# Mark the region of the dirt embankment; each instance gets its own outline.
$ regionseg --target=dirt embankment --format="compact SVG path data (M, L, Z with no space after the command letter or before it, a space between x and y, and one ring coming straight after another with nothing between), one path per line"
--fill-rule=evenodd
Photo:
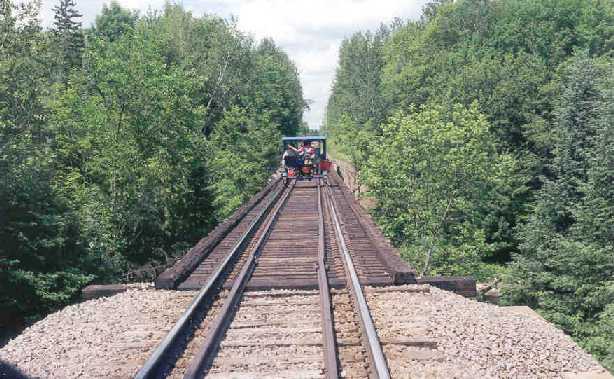
M353 164L347 161L332 157L333 164L333 168L342 179L346 185L363 208L367 210L372 209L375 205L375 200L367 195L368 188L360 182L358 173Z

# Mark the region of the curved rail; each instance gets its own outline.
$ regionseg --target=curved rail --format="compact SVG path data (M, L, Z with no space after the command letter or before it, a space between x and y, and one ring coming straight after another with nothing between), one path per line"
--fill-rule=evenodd
M375 327L355 269L341 229L341 225L335 209L335 200L329 187L327 187L329 207L338 243L343 256L345 270L348 277L348 284L351 289L353 297L355 301L361 323L361 328L366 338L369 355L376 378L389 379L390 375L389 369Z
M263 227L263 231L249 255L231 289L219 313L213 322L205 340L201 348L191 362L184 375L184 379L191 379L202 378L207 367L212 361L214 354L220 343L232 319L229 315L237 306L249 279L255 268L255 266L263 244L266 240L277 217L281 208L285 202L293 188L292 184L285 192L280 200L276 204L271 216Z
M204 316L208 302L212 299L222 277L229 267L231 262L244 250L246 244L257 229L264 217L283 191L283 187L280 187L264 208L259 213L239 239L230 252L221 263L217 269L195 297L190 305L177 322L153 352L134 378L139 379L163 378L173 363L181 349L180 345L185 344L190 337L193 331L194 324L198 324Z

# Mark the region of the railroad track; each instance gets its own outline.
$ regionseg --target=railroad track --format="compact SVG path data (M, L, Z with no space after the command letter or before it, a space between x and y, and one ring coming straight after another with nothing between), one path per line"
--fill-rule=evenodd
M337 186L318 180L307 183L291 183L287 188L280 184L272 187L266 196L249 210L237 225L209 254L178 288L185 290L199 286L198 294L174 327L156 348L138 374L136 378L196 378L234 375L238 377L254 377L261 371L275 372L277 376L296 377L364 377L389 378L389 369L362 288L366 284L390 284L396 276L386 266L364 226L352 216L350 206ZM262 319L263 314L274 314L276 319Z

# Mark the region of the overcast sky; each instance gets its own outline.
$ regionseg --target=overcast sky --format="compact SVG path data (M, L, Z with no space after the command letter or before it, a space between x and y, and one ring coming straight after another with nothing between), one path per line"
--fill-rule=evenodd
M318 127L321 123L335 72L339 47L342 40L356 31L376 29L381 22L388 23L396 17L417 19L426 0L221 0L183 0L178 2L195 14L212 13L227 18L234 14L238 19L238 25L241 30L250 34L257 39L272 37L289 55L297 65L300 75L305 98L312 101L311 110L305 113L304 118L312 128ZM88 27L94 20L96 15L109 0L76 0L77 5L83 16L83 24ZM166 0L117 0L122 6L143 11L149 8L161 9ZM52 21L52 9L58 0L43 0L42 16L44 24L49 25Z

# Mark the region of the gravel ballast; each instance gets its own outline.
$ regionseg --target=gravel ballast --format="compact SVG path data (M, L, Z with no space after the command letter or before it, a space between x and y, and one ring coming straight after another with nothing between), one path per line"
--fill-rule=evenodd
M34 324L0 350L0 359L14 365L26 375L43 378L128 378L134 375L156 345L178 319L193 298L195 292L156 291L133 287L127 291L110 297L92 300L69 306Z
M408 337L431 340L437 343L436 351L426 352L422 349L385 346L392 371L396 371L397 377L408 377L409 373L424 372L426 377L451 378L589 378L588 374L604 374L603 378L610 377L600 365L568 336L533 312L519 312L515 307L502 307L469 299L434 287L409 285L396 287L397 291L384 292L368 289L367 298L381 339ZM419 359L412 359L415 354Z
M466 377L493 378L567 378L574 373L590 372L607 375L598 363L562 332L536 315L472 300L428 286L400 286L383 290L366 289L366 294L380 338L388 343L384 345L393 377L440 378ZM194 292L157 291L133 288L123 293L66 307L31 326L0 350L0 360L13 364L29 376L45 378L127 378L134 375L156 345L179 317L193 298ZM309 313L295 303L305 302L305 294L283 298L283 311L267 304L260 304L268 298L254 299L256 307L244 307L234 323L272 322L275 314L284 313L284 320L299 320ZM263 337L255 330L253 335L243 335L248 329L239 328L231 332L230 342L261 341ZM394 342L409 340L426 341L434 346L427 348ZM224 377L224 364L218 364L214 371L217 376ZM256 320L241 317L255 310L259 313ZM311 324L318 325L315 318Z

